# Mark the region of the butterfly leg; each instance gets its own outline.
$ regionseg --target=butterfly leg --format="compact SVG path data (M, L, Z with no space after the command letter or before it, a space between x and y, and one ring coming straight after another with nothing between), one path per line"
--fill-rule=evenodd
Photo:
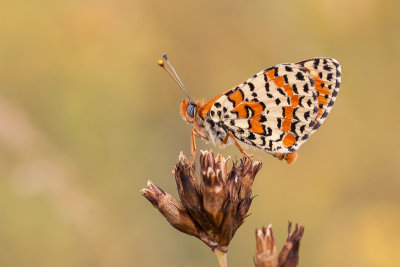
M277 158L281 160L286 160L288 164L291 164L296 161L297 157L297 152L291 152L293 153L283 154L279 154L273 155Z
M196 155L197 148L195 140L196 135L198 137L200 137L197 133L193 127L191 135L191 153L190 160L192 163L195 159L195 155Z
M235 144L242 154L243 154L249 159L251 159L250 155L247 154L238 141L231 131L228 131L227 134L222 142L224 144L228 143L227 142L229 137L230 137L234 140Z

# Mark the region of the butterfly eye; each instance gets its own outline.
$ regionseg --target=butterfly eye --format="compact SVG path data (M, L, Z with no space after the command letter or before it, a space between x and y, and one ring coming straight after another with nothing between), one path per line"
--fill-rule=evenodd
M188 116L192 118L194 117L196 108L196 104L192 102L189 102L187 108L186 112Z

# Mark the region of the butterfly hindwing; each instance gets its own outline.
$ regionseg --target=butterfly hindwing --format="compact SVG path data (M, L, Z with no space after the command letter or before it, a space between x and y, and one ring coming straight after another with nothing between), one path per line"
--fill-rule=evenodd
M337 79L340 75L340 67L335 60L327 58L318 58L295 63L279 64L266 69L258 73L240 85L228 91L223 95L219 97L210 109L211 119L216 123L221 123L226 131L231 131L236 138L244 143L267 151L273 154L288 153L296 151L318 127L323 121L330 110L336 97L341 82L337 83ZM322 63L316 64L317 59Z

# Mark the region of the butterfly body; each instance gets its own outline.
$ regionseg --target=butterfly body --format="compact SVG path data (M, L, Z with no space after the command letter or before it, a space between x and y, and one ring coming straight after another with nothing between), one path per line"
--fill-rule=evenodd
M322 57L309 59L296 63L287 63L279 64L263 70L253 76L246 81L222 93L206 103L198 102L182 101L181 112L183 119L193 124L192 137L192 151L196 150L194 138L197 136L216 145L222 146L234 142L243 153L247 155L242 146L249 146L263 150L281 159L286 159L290 164L296 157L296 152L303 143L319 128L326 118L335 102L341 83L341 66L335 59Z

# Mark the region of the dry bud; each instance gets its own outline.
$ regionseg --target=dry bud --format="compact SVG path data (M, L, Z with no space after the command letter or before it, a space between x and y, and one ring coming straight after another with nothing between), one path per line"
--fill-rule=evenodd
M255 261L257 267L274 267L278 266L278 256L274 238L271 225L269 225L268 228L263 227L262 229L256 231L256 256Z
M227 252L229 244L238 228L243 223L252 202L252 187L255 176L261 167L262 163L254 162L246 157L242 158L239 163L234 163L230 172L227 171L227 165L230 158L225 159L219 153L215 158L211 151L201 151L200 160L200 179L196 179L195 164L189 161L181 151L174 172L180 201L176 200L157 186L149 182L148 185L149 189L142 189L141 193L159 210L173 227L183 232L197 237L212 249Z
M289 221L288 232L288 237L278 257L277 251L271 225L268 226L268 228L263 227L261 230L256 230L256 252L255 263L256 267L297 267L299 258L299 249L300 241L302 237L304 231L304 227L296 224L295 228L293 232L291 232L292 223Z
M178 201L159 187L152 183L149 179L147 185L150 189L142 189L141 191L142 195L148 199L152 203L154 207L158 209L172 226L182 232L192 235L197 235L197 230L195 224L192 220L190 216L184 206Z

